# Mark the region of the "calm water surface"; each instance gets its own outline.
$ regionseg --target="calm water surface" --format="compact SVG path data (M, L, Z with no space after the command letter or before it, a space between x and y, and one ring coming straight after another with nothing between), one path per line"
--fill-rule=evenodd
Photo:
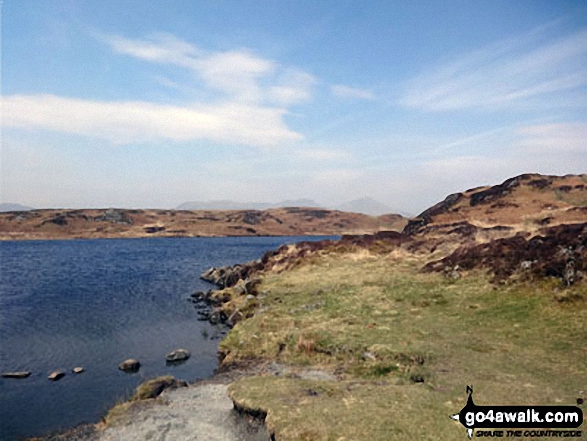
M193 291L210 289L211 285L199 280L199 274L209 267L232 264L258 258L266 251L284 244L304 240L319 240L325 237L286 237L246 238L142 239L0 242L0 372L26 370L33 371L30 378L19 380L0 378L0 440L9 440L38 435L87 422L96 422L115 403L129 396L139 383L154 376L170 374L188 381L210 376L217 365L216 349L224 328L198 321L196 312L188 299ZM193 355L187 362L178 366L166 366L165 353L180 347L188 349ZM137 358L143 364L138 374L125 374L116 368L126 358ZM54 383L47 380L47 375L55 370L67 371L66 377ZM79 375L70 374L72 367L83 366L86 371Z

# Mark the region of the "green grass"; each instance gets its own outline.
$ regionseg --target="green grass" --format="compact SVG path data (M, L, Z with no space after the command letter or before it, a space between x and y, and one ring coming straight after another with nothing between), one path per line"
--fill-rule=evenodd
M574 206L581 207L587 206L587 197L585 196L585 192L578 192L564 193L557 188L554 192L555 198L566 203ZM582 180L585 180L584 176Z
M382 257L324 256L294 270L267 276L260 290L267 293L259 297L259 312L253 317L238 324L220 344L228 362L252 359L265 359L296 366L309 366L341 374L341 382L311 382L294 378L252 377L240 380L231 387L233 398L269 412L267 424L279 440L300 439L316 440L463 439L463 431L448 420L448 414L460 411L466 385L474 384L478 404L521 404L574 403L580 391L587 387L587 314L585 285L575 286L572 292L584 300L562 304L554 299L554 283L491 285L483 273L472 273L454 282L436 274L422 274L417 271L421 264ZM324 386L330 393L308 394L306 390ZM415 420L409 417L410 408L422 415ZM349 407L345 402L362 403Z

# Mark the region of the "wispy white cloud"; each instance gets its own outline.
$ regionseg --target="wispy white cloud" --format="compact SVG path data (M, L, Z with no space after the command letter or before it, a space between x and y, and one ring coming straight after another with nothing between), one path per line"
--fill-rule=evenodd
M247 48L227 51L206 51L192 44L179 39L172 35L158 33L146 39L130 39L120 36L100 36L99 39L107 43L114 52L151 62L182 67L193 71L207 87L226 94L229 99L252 103L264 103L288 105L306 101L311 98L313 87L318 81L314 76L299 69L282 66L275 61L258 56Z
M338 97L350 99L376 100L376 96L371 90L365 89L355 88L343 85L331 85L330 90L332 94Z
M317 78L310 74L298 69L288 68L277 78L275 85L269 87L267 94L269 101L278 103L283 105L287 105L309 101L311 99L313 88L318 82Z
M116 102L95 101L61 97L52 95L14 95L1 98L4 126L31 129L40 129L65 132L106 139L116 144L120 144L158 140L187 141L199 139L206 139L223 143L240 144L268 147L301 139L302 135L289 129L283 122L282 117L286 111L279 108L261 107L237 102L185 107L134 101Z
M43 129L106 139L116 144L124 144L157 140L187 141L202 139L223 143L267 147L302 139L301 134L287 127L283 117L288 113L287 107L312 99L313 88L318 81L313 75L293 67L285 67L272 60L261 57L246 49L223 51L207 51L169 34L156 34L146 39L130 39L119 36L98 35L98 39L108 44L115 53L127 55L144 61L183 68L196 74L193 82L176 82L168 76L154 75L153 80L166 88L197 90L209 100L188 105L164 104L140 101L98 101L48 95L15 95L3 97L2 102L5 117L1 125L26 129Z
M108 43L115 52L128 55L145 60L153 62L174 64L179 66L188 67L192 67L195 58L205 53L194 45L177 38L170 34L159 33L153 35L151 39L145 40L128 39L121 36L111 35L98 35L98 39Z
M523 137L517 142L516 146L527 152L538 153L576 153L583 152L587 158L587 123L582 122L580 123L566 123L548 124L519 127L516 132Z
M543 27L522 36L492 45L464 55L410 81L400 103L406 106L434 111L452 110L479 107L489 109L500 109L507 105L542 96L571 91L587 85L587 30L583 30L554 41L543 42Z

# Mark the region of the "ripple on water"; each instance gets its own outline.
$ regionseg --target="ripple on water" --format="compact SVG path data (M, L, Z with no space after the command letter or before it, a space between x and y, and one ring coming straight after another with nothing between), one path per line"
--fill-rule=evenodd
M140 382L158 375L170 374L189 381L211 375L217 364L216 352L218 341L207 336L218 336L220 329L198 320L192 304L186 300L192 292L211 288L199 279L199 274L209 267L231 264L258 258L267 250L299 240L319 240L325 237L251 238L142 239L0 242L0 372L32 370L30 378L20 380L0 378L0 433L5 440L33 436L86 422L96 422L114 404L130 394ZM165 363L165 354L180 347L187 349L193 355L185 364L169 366ZM118 364L130 357L141 360L141 371L131 375L118 371ZM67 376L56 382L47 381L48 374L57 370L65 371ZM82 365L86 371L80 375L71 375L71 369Z

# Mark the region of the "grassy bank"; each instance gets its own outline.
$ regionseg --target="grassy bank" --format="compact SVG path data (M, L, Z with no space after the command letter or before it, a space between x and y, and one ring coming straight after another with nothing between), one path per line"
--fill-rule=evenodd
M375 256L365 253L316 257L291 271L266 275L255 303L256 315L236 325L220 345L226 364L257 360L270 361L300 369L317 368L337 375L338 380L308 379L293 375L267 375L242 378L230 387L231 397L242 406L267 412L267 426L279 440L315 440L464 439L464 428L447 418L462 408L465 398L465 385L475 385L476 404L574 404L587 388L587 289L584 283L565 290L556 282L492 285L483 273L472 272L455 281L438 274L420 274L423 261L407 256ZM582 300L564 301L582 295Z

